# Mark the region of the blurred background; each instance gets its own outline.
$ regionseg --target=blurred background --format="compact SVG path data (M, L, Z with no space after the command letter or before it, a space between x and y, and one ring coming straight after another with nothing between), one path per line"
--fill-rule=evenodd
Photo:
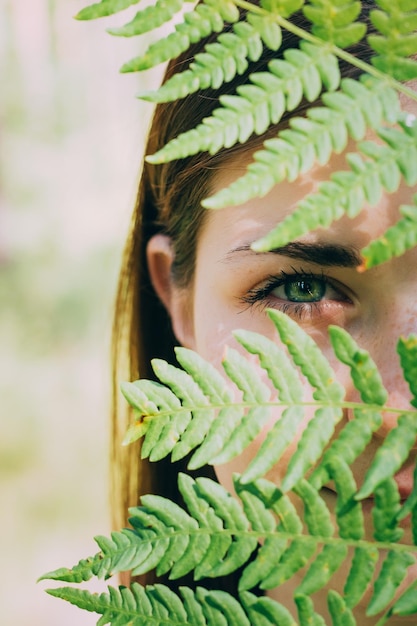
M112 37L104 29L127 22L139 7L132 7L122 15L89 22L78 22L72 17L89 2L74 0L0 0L0 490L2 584L0 588L0 622L11 626L94 625L99 618L45 594L48 583L35 584L39 575L61 566L69 566L97 551L92 536L109 533L107 457L109 382L109 353L112 306L120 258L133 203L150 108L134 98L138 90L156 86L160 72L137 75L119 75L119 66L142 51L146 42Z

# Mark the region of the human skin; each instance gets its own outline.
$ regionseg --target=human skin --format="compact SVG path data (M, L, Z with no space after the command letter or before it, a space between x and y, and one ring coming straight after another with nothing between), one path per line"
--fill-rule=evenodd
M410 409L410 392L402 374L396 348L398 337L417 332L417 249L412 249L401 256L368 271L359 272L360 250L398 220L398 206L411 203L415 190L402 183L396 193L382 195L376 207L366 206L355 219L344 217L326 229L318 229L297 240L302 248L255 254L248 246L268 232L297 206L298 202L336 171L346 168L345 153L333 156L328 166L317 166L294 183L282 182L263 198L256 198L242 205L208 213L198 240L194 281L188 289L178 288L170 278L172 254L169 238L157 234L148 245L148 260L154 287L170 314L174 331L180 344L194 350L219 368L228 346L240 349L231 332L238 327L257 332L279 343L278 333L264 311L268 307L282 310L296 321L316 342L334 368L337 378L346 387L346 401L359 401L358 393L354 388L347 368L335 359L328 337L328 325L333 324L346 329L361 347L369 351L377 365L388 393L387 406L403 409ZM356 480L360 484L370 460L383 439L396 424L398 413L384 412L382 426L353 469ZM238 458L215 469L221 484L232 491L232 476L234 472L242 473L265 437L264 431ZM241 159L230 163L216 175L213 191L225 187L242 174L246 163ZM411 493L416 452L414 448L405 468L395 476L402 499ZM267 477L278 485L296 446L295 441ZM330 486L322 492L331 511L335 505L335 495ZM325 598L318 593L314 603L318 611L325 613ZM279 589L268 593L280 601L288 595ZM366 626L377 622L358 614L359 624ZM416 624L412 618L399 618L391 624ZM364 503L365 523L370 526L370 506ZM411 542L409 523L405 521L404 541ZM352 419L352 414L346 410L342 422ZM321 262L315 261L324 248L326 253ZM411 568L409 579L417 576L417 568ZM267 429L281 416L278 410ZM307 410L303 427L312 416ZM345 262L335 250L345 252ZM306 388L306 401L312 393Z

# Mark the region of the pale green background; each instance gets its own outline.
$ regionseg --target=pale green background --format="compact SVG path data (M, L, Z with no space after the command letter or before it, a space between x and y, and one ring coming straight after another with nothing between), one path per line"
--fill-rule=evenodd
M0 588L0 623L10 626L79 626L96 624L97 616L83 612L43 593L48 583L36 583L36 578L46 571L74 563L94 552L93 534L108 533L107 486L107 444L109 385L109 344L112 303L120 255L134 198L149 105L143 105L134 97L138 90L155 84L155 76L121 75L117 72L123 62L136 55L144 44L107 35L105 28L122 23L119 16L82 24L71 17L88 2L73 0L0 0L0 487L1 491L0 526L1 583ZM138 8L134 7L123 16L130 19Z

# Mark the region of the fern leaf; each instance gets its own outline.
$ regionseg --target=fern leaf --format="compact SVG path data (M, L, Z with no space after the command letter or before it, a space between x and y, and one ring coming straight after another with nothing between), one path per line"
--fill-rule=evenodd
M199 386L190 375L162 360L154 359L151 364L160 381L169 386L170 388L182 402L182 406L193 408L193 418L191 422L188 418L190 414L185 413L182 417L179 424L177 420L171 421L171 427L166 427L161 436L170 441L171 451L175 447L172 457L173 462L184 457L193 448L202 442L215 416L215 411L207 409L198 410L195 407L208 405L208 399ZM181 445L176 444L181 437Z
M339 532L339 536L343 538L356 540L361 539L364 535L364 522L362 508L354 499L357 488L351 469L342 458L333 456L328 463L329 478L334 480L337 496L336 515Z
M304 515L303 519L307 526L310 534L315 536L328 537L333 535L334 531L333 525L331 519L330 513L324 501L316 490L306 481L302 479L293 490L300 497L303 502L304 508Z
M413 197L414 205L404 205L400 207L400 212L402 216L395 225L391 227L380 237L374 240L366 247L362 251L362 255L364 259L363 269L368 269L401 255L408 250L417 245L417 197Z
M147 7L137 13L133 20L121 27L106 29L111 35L129 37L143 34L157 28L170 21L174 16L178 12L183 8L184 3L190 0L157 0L155 4Z
M398 342L397 348L400 358L401 365L403 370L405 379L409 385L413 398L411 401L412 406L417 407L417 336L412 334L407 338L400 338Z
M327 360L322 353L316 344L309 335L300 329L300 326L287 315L277 310L269 309L268 315L274 324L279 334L281 340L288 350L295 364L299 366L303 374L314 390L313 397L317 400L339 402L344 398L344 388L336 379L335 375Z
M315 468L309 477L309 481L316 489L322 486L330 479L329 466L334 459L339 459L347 465L351 465L354 460L363 452L370 441L373 433L377 431L382 424L382 416L380 412L364 409L354 409L354 420L347 422L339 434L338 438L332 441L330 445L325 451L321 460L317 468Z
M325 622L323 618L318 614L314 611L314 607L313 602L310 597L303 595L298 595L294 598L296 603L300 624L308 624L312 626L325 626Z
M142 587L138 583L133 583L130 589L123 587L118 588L108 587L109 593L92 594L87 591L68 587L47 590L50 595L66 600L80 608L103 615L98 623L103 626L107 624L118 626L128 623L134 625L146 624L150 626L207 626L212 624L230 626L251 626L245 611L236 599L229 594L219 591L208 591L198 587L195 592L187 588L180 588L180 597L167 587L159 584Z
M406 517L411 514L413 515L417 510L417 464L414 469L413 484L413 488L411 493L403 505L398 513L397 518L399 522ZM417 546L417 526L412 525L414 536L414 542Z
M287 609L280 604L267 597L258 597L248 592L244 592L240 594L240 598L250 620L251 626L275 626L278 624L281 626L298 626Z
M350 367L351 377L356 389L360 392L362 401L367 404L374 404L382 406L387 400L388 394L383 385L382 379L374 362L366 351L360 349L350 335L341 327L331 326L329 329L329 334L334 352L339 360Z
M263 428L270 420L270 412L268 407L263 406L270 398L271 393L268 387L261 381L257 380L257 370L247 359L234 350L229 348L222 363L227 375L237 386L243 392L243 401L252 404L258 403L261 405L250 409L247 414L243 417L239 426L237 427L227 443L222 450L220 454L215 456L212 460L212 464L222 464L233 458L242 452L244 448L260 434Z
M208 592L201 588L196 592L203 602L206 609L206 614L208 619L208 623L219 624L219 626L224 623L227 626L251 626L247 617L240 604L230 594L220 591L216 591ZM220 617L223 621L220 622Z
M352 609L357 605L365 593L372 580L379 555L378 549L373 545L368 547L357 547L354 553L350 570L344 587L343 596L347 606Z
M415 60L407 57L413 56L417 51L417 37L415 33L417 26L417 12L415 6L411 5L407 6L399 0L388 1L380 0L376 3L380 6L369 13L372 22L380 34L367 36L370 45L378 54L372 58L372 63L379 69L401 81L407 81L417 76L417 64Z
M312 31L316 36L341 48L347 47L361 40L366 32L366 27L364 23L353 21L358 17L361 7L361 3L354 1L340 3L329 0L310 0L310 3L304 5L303 9L304 15L313 23Z
M222 520L225 528L231 531L237 538L231 544L228 550L227 558L223 559L218 553L215 565L210 564L210 568L204 568L202 562L195 571L196 578L208 576L212 577L225 575L235 570L248 560L249 557L255 549L257 545L257 541L256 537L244 534L249 530L248 521L236 500L229 494L217 483L208 479L196 479L196 483L200 497L210 504L218 517Z
M415 581L403 595L396 601L395 605L391 608L390 614L403 616L410 615L417 612L417 581Z
M399 541L403 534L404 530L398 527L398 515L401 509L400 498L397 485L394 479L390 478L383 482L375 489L374 496L374 506L372 510L372 514L374 527L374 536L377 541L385 542L394 542Z
M340 544L326 544L318 555L305 574L301 583L296 589L295 594L310 595L321 589L330 581L332 576L340 567L346 558L348 551L347 546Z
M312 165L314 160L323 165L327 163L333 152L339 153L345 149L349 136L357 140L363 139L367 128L377 128L387 116L391 119L394 112L398 112L398 100L394 92L381 81L376 81L367 75L363 75L360 82L347 79L341 80L341 93L323 93L323 100L328 106L309 108L305 118L294 117L289 120L289 128L280 132L276 138L265 141L263 149L253 153L254 162L248 165L247 172L228 187L203 201L203 205L207 208L216 209L241 204L257 196L263 197L277 184L286 179L291 182ZM305 157L306 153L311 155L309 163ZM331 88L338 84L336 77Z
M330 590L328 593L328 606L330 615L332 619L332 626L356 626L356 621L352 613L346 603L344 598L342 598L335 590Z
M101 0L101 2L96 3L85 8L78 12L75 18L81 20L88 20L111 15L123 10L139 2L141 0Z
M269 378L278 392L278 397L282 403L296 404L302 395L302 386L297 373L286 355L276 344L257 334L246 331L239 331L234 334L241 345L250 353L259 357L261 367L267 372ZM258 452L242 476L242 482L248 482L264 475L277 462L288 445L295 436L304 416L303 408L295 405L285 410L280 418L268 432Z
M274 589L292 578L298 571L304 567L315 553L317 548L315 544L305 542L305 541L294 539L290 545L280 558L279 562L275 564L274 569L267 575L263 579L259 587L264 590Z
M133 59L121 67L121 72L143 71L164 62L177 57L189 47L191 43L195 43L214 32L222 32L225 22L236 22L239 18L239 12L235 4L230 0L206 0L201 4L197 5L194 9L185 13L183 21L175 25L175 30L166 37L151 44L143 55Z
M242 502L245 513L247 516L253 530L257 531L261 534L267 533L265 540L261 547L259 548L255 559L246 566L239 581L239 590L246 590L258 586L262 579L267 575L273 571L276 563L287 547L288 540L280 536L270 536L269 533L276 529L276 520L270 510L265 506L265 502L259 496L259 494L254 493L252 485L247 486L242 484L241 480L235 480L235 488L238 495ZM271 494L269 494L268 501L271 497Z
M270 74L266 82L264 73L252 74L250 80L252 84L239 86L237 90L238 95L224 95L219 98L222 107L215 109L211 117L206 118L196 128L186 132L169 142L160 151L146 157L147 162L158 164L185 157L205 150L214 155L221 147L230 147L238 142L244 143L252 133L261 134L265 132L269 125L278 123L286 110L297 106L303 95L310 100L317 99L323 84L323 74L328 82L331 75L331 88L336 84L337 76L333 69L328 75L327 68L334 65L335 60L328 51L319 48L312 50L311 43L306 52L301 49L291 49L284 53L284 61L274 60L269 63Z
M417 421L415 413L405 413L399 416L397 427L391 430L377 451L374 459L365 477L364 481L355 498L360 499L368 497L375 489L379 485L398 471L406 460L410 451L414 444L417 434Z
M311 230L321 227L327 227L336 219L340 218L345 213L352 218L360 212L366 200L371 206L378 202L384 189L389 192L395 191L391 185L391 178L387 179L386 172L389 168L399 169L409 185L414 185L417 180L417 138L393 129L386 130L380 129L377 134L388 143L381 150L375 148L372 159L364 159L357 153L349 154L347 158L351 171L333 173L330 180L321 184L317 193L309 196L300 202L296 210L286 218L272 231L252 246L255 251L264 251L282 246ZM371 156L370 145L367 141L365 144L359 144L358 148Z
M294 360L314 390L313 396L316 400L337 402L341 401L344 395L344 388L337 382L333 371L313 340L292 320L287 316L275 310L269 310L268 315L274 323L282 341L286 346ZM335 425L340 419L342 414L340 409L323 407L317 410L314 419L310 421L302 434L296 451L290 461L286 475L281 486L283 492L291 489L305 473L307 469L315 463L333 434Z
M396 591L401 583L404 579L408 568L415 562L415 558L411 554L396 552L388 552L378 577L374 585L374 591L366 612L369 617L377 614L388 606L392 600Z
M175 74L156 91L143 92L138 96L144 100L152 102L170 102L184 97L199 90L208 88L217 89L223 84L231 81L235 76L243 73L248 68L248 60L258 61L263 49L263 44L271 49L276 50L280 47L282 37L280 27L270 15L260 16L248 14L246 23L233 24L233 32L219 34L217 42L207 44L203 52L196 54L188 69L179 74ZM268 75L272 81L273 76Z

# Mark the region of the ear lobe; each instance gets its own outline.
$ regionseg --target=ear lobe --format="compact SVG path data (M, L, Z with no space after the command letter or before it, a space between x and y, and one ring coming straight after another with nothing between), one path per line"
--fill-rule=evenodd
M171 272L174 259L174 254L170 237L160 234L156 234L150 239L147 246L147 260L150 277L154 290L166 309L171 319L173 331L180 344L185 347L193 348L194 344L193 326L192 319L192 308L190 300L192 297L188 290L177 287L173 281Z

